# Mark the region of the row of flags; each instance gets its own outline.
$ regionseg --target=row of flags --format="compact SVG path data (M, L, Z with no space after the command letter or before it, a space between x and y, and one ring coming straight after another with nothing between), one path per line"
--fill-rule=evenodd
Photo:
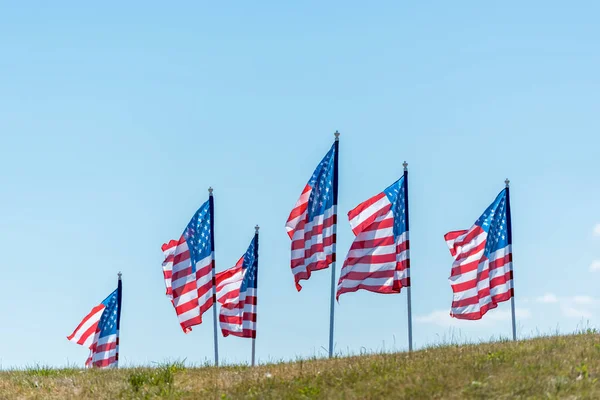
M329 355L333 355L333 337L335 300L343 294L363 290L385 294L400 293L402 288L407 290L409 350L412 350L412 335L408 183L407 163L403 163L404 173L400 178L381 192L361 203L348 213L349 224L355 236L341 269L337 285L335 280L338 184L339 132L335 133L335 141L310 178L289 216L285 226L291 241L291 269L297 291L301 291L300 281L308 280L314 271L332 268L331 283ZM211 188L209 198L196 212L179 238L162 245L164 260L162 265L167 297L171 300L182 330L187 333L202 322L204 313L213 308L215 365L218 365L217 320L225 337L230 335L252 339L252 365L255 365L255 345L257 321L258 254L259 230L258 226L247 250L233 267L216 274L214 236L214 200ZM470 229L446 233L445 239L454 260L449 279L453 294L450 316L459 319L478 320L502 301L511 300L513 337L516 341L514 301L509 183L506 179L506 186ZM67 339L90 348L90 354L85 366L102 367L118 367L118 345L122 284L119 273L118 289L92 310ZM216 302L220 304L218 319Z

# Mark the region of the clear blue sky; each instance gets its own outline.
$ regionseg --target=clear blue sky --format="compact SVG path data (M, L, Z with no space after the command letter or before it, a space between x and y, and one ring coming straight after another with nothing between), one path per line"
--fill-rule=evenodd
M218 271L232 266L246 249L257 224L261 225L259 308L257 351L260 362L326 354L328 335L329 271L315 273L298 294L289 266L289 241L283 224L315 167L333 142L333 131L340 130L339 258L343 258L353 237L344 214L400 177L403 159L409 161L414 333L417 348L456 336L468 341L510 335L509 303L504 303L480 322L456 322L447 317L452 295L447 281L452 260L442 236L448 231L468 228L502 189L505 177L511 178L516 298L520 335L574 330L579 325L599 326L600 234L599 182L600 34L598 2L513 1L491 4L476 2L327 2L308 1L295 5L273 1L212 3L112 2L95 5L74 2L0 3L0 241L4 244L0 309L0 361L2 368L39 364L83 364L88 350L65 340L83 316L116 288L116 272L123 271L124 289L120 359L129 365L184 358L195 363L213 359L211 315L189 335L182 334L161 280L162 243L178 236L207 194L208 185L215 187L216 259ZM341 296L336 316L336 350L343 353L407 347L406 296L359 293ZM228 362L249 362L250 342L246 339L220 338L221 357Z

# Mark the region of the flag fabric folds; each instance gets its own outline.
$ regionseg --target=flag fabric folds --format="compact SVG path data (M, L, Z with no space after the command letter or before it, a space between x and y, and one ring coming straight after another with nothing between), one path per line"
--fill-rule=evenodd
M255 235L246 252L239 260L235 266L216 275L217 295L217 300L221 305L219 320L223 336L233 335L239 337L256 338L256 326L257 316L256 312L257 300L258 242L258 235Z
M311 272L327 268L334 260L336 236L334 227L337 221L337 207L334 201L334 193L338 189L334 187L336 148L335 142L330 150L318 165L289 216L286 225L287 232L291 240L291 267L297 290L301 290L300 280L306 280L310 278Z
M360 289L378 293L399 293L402 287L410 286L409 257L409 236L407 220L406 203L405 177L404 176L382 192L365 201L349 212L348 216L351 227L356 237L349 251L341 271L336 294L337 300L342 293L354 292Z
M213 285L212 275L214 258L212 249L210 201L206 201L198 210L189 223L178 241L171 241L162 248L165 255L163 266L167 295L171 292L173 305L182 329L187 333L191 331L191 327L202 323L202 314L213 306L213 297L212 293ZM169 278L169 268L171 277Z
M86 347L90 348L90 354L85 363L86 367L95 367L102 368L117 367L118 363L119 328L120 314L121 283L119 280L119 288L112 293L97 306L92 309L90 313L86 315L71 335L67 337L68 340Z
M508 189L504 189L469 230L454 231L446 234L445 239L452 255L454 260L449 280L453 291L453 300L450 315L455 318L473 320L481 319L484 314L489 310L497 307L497 303L509 300L513 296L512 257L512 246L510 226L510 207L508 193Z

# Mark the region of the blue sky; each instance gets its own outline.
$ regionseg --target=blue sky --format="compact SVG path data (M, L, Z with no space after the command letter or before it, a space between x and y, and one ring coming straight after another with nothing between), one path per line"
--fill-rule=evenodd
M600 8L596 2L510 1L494 4L475 2L327 2L230 2L226 4L142 2L90 4L66 2L0 3L0 240L4 243L0 339L0 366L6 368L36 364L83 364L88 350L65 340L84 315L115 289L117 271L123 271L124 289L120 359L128 366L184 358L191 364L211 360L213 354L211 316L189 335L182 334L161 280L162 243L179 236L196 209L206 200L208 185L215 187L215 235L217 271L232 266L246 249L257 223L261 228L257 355L260 362L326 354L328 335L329 271L315 273L298 294L289 267L289 241L283 225L317 163L331 146L335 129L341 131L338 252L345 255L353 237L344 214L362 201L379 192L400 177L403 160L409 161L414 332L416 348L456 337L470 341L510 335L508 302L477 322L452 320L448 315L452 294L447 280L452 260L443 239L444 232L468 228L501 191L505 177L511 178L516 301L520 336L599 325L600 227L598 163L600 90L597 16ZM336 310L336 352L407 348L406 296L359 293L343 295ZM249 362L250 341L231 337L219 339L223 361Z

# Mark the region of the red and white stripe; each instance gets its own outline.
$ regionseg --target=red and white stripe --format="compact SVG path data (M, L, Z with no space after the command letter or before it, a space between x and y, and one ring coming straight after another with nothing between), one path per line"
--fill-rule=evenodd
M380 193L356 207L348 213L349 221L356 238L352 244L342 268L338 284L336 299L343 293L353 292L362 289L378 293L399 293L402 287L410 286L409 259L409 236L407 231L395 238L393 229L394 225L394 217L390 202L385 193Z
M249 287L243 292L241 292L241 287L244 276L243 263L244 259L243 255L235 266L216 275L217 295L217 301L222 304L219 315L219 320L223 336L231 335L241 337L256 338L256 289Z
M190 252L185 238L181 236L173 252L171 284L172 294L172 301L181 326L185 333L191 331L191 326L201 324L202 320L202 314L209 309L213 304L213 297L212 293L213 285L212 277L213 265L213 253L196 263L196 272L194 273L190 256Z
M118 330L117 333L112 335L106 336L99 339L95 338L90 349L90 355L86 361L86 366L89 367L104 368L117 367L118 361Z
M174 240L170 240L169 242L162 245L162 250L166 259L162 263L164 279L166 288L166 295L172 300L173 296L172 291L172 283L171 285L172 277L173 263L175 251L178 243L178 241Z
M308 203L312 189L310 185L306 185L300 197L290 215L286 224L286 229L291 240L291 266L295 281L297 290L301 291L300 280L306 280L310 278L311 272L327 268L334 260L336 238L335 231L335 225L337 221L337 210L335 205L324 211L323 215L317 215L309 222L307 213Z
M449 280L454 294L451 311L451 316L460 319L476 320L481 318L489 310L497 307L497 303L509 300L514 295L512 275L512 249L510 245L500 249L486 257L484 254L488 233L476 224L468 230L449 232L444 236L454 260Z
M86 347L90 348L90 354L85 364L88 367L97 367L101 368L116 367L118 360L118 334L105 337L99 340L99 333L98 326L103 313L106 307L102 304L101 304L92 309L88 316L87 314L70 336L67 337L68 340Z

